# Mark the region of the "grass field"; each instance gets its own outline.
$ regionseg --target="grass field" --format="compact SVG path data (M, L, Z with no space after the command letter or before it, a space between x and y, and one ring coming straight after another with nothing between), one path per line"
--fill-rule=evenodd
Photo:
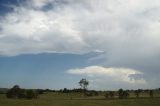
M135 99L137 98L123 99L122 100L118 99L107 100L103 97L105 96L97 96L89 97L85 97L81 94L75 93L70 94L58 93L47 93L40 95L41 96L37 99L30 100L22 99L8 99L4 94L0 94L0 106L160 106L160 98L143 98Z

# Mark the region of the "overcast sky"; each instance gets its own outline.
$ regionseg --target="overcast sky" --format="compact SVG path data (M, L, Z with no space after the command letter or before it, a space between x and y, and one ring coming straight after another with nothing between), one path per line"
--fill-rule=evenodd
M102 90L123 88L126 89L149 88L158 88L160 84L160 15L160 0L0 0L0 87L11 87L16 84L28 88L43 88L58 89L66 87L69 88L79 88L78 81L82 78L86 78L90 81L89 89L98 89Z

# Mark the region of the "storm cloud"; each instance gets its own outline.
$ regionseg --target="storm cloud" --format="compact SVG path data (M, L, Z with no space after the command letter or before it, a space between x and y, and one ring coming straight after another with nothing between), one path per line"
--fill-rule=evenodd
M138 70L143 73L143 77L150 86L154 87L158 87L159 83L160 71L160 7L160 0L78 0L30 0L25 2L18 6L11 6L14 10L5 14L5 15L0 17L0 56L13 56L23 54L48 53L65 53L80 54L84 54L95 51L93 52L101 51L97 57L93 57L89 62L95 61L99 61L100 64L105 67L118 67L127 68L135 70Z

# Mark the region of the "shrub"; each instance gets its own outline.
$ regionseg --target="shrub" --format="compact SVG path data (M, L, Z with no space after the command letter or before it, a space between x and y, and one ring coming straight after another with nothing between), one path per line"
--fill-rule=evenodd
M9 89L7 93L6 94L7 98L19 99L24 98L30 99L37 98L38 95L37 92L36 92L32 90L28 90L22 89L17 85L13 86L13 88Z
M115 95L113 91L110 91L106 93L105 96L106 99L113 99Z
M151 89L149 92L150 97L153 97L153 91Z
M124 89L119 89L118 93L119 95L120 100L121 99L126 98L130 95L129 94L128 92L123 90Z
M35 91L31 90L27 90L26 93L26 98L29 99L37 98L37 93Z

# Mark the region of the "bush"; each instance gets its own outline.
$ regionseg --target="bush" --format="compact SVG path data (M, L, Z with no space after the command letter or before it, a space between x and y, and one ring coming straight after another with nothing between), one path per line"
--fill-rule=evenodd
M6 94L2 91L0 91L0 94Z
M16 86L12 86L14 87L12 88L9 90L8 90L7 94L6 94L8 98L19 98L21 93L21 90L18 85L14 85Z
M108 91L105 95L105 98L108 99L109 99L109 95Z
M41 89L37 89L36 92L39 94L43 94L44 92L45 91Z
M139 88L138 90L135 90L135 94L136 98L139 98L141 92L142 92Z
M26 93L26 98L29 99L37 98L37 93L35 91L31 90L27 90Z
M153 91L151 89L149 92L150 97L153 97Z
M22 89L17 85L14 85L16 86L12 86L14 87L9 90L8 91L6 94L7 98L20 99L25 98L30 99L37 98L38 94L37 96L37 93L32 90L28 90Z
M106 93L105 96L106 99L113 99L115 94L114 93L113 91L110 91Z
M121 99L126 98L130 95L129 94L128 92L123 90L124 89L119 89L118 93L119 95L120 100Z

